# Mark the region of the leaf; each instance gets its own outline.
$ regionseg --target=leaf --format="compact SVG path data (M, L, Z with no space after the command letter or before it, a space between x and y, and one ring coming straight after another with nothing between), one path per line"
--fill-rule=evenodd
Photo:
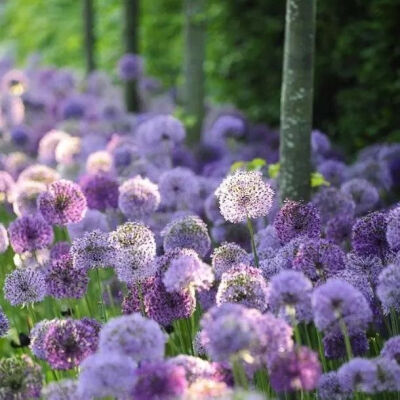
M317 172L313 172L311 175L311 187L328 186L330 186L330 182L326 181L324 177L321 173Z
M272 177L272 179L276 178L280 170L280 163L273 163L275 164L270 164L268 167L268 173L271 179Z
M234 163L233 163L230 168L230 171L233 172L237 171L237 170L246 166L246 162L242 161L238 161Z
M247 163L247 170L259 170L267 164L265 160L260 158L256 158L251 161Z

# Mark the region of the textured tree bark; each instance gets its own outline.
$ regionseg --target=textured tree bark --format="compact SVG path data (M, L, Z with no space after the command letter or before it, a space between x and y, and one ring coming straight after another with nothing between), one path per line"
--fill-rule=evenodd
M310 195L310 185L311 163L310 157L311 147L312 114L313 102L313 72L315 37L315 22L316 0L287 0L283 70L283 77L281 95L281 129L280 152L280 179L281 201L286 199L299 200L308 200Z
M83 14L84 36L85 55L86 65L86 71L89 75L89 73L96 69L95 54L95 35L94 31L95 21L95 12L93 2L93 0L83 0Z
M184 0L184 14L185 18L184 35L185 46L184 51L184 66L183 70L184 74L183 99L184 110L186 115L190 118L191 122L187 128L187 138L189 143L194 143L199 142L204 114L204 67L206 34L206 19L205 12L206 0Z
M139 0L124 0L124 8L123 12L124 22L124 33L125 53L139 54L139 49L138 24L139 22ZM137 87L137 82L133 80L125 82L125 100L127 111L132 112L137 112L140 108L140 104Z

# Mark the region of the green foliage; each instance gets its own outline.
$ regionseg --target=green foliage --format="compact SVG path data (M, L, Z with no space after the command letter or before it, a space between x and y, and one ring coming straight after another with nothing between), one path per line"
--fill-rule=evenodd
M270 164L268 167L268 171L269 177L273 179L276 178L277 178L278 175L280 170L280 163L276 163L274 164Z
M321 186L330 186L330 182L326 181L324 177L321 173L317 172L313 172L311 175L311 187L313 188L317 188Z
M252 160L247 162L245 161L240 161L234 162L231 166L230 171L233 172L240 169L245 169L249 171L256 170L260 170L265 166L267 165L266 161L260 158L256 158Z

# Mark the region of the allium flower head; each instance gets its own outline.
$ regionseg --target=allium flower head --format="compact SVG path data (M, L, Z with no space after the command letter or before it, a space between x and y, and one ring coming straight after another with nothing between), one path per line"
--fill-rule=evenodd
M215 248L211 257L212 259L212 265L215 275L216 279L220 279L223 273L226 272L234 266L236 266L239 264L249 264L250 260L250 256L245 250L235 243L229 243L225 242L219 247Z
M276 216L274 222L274 227L277 235L282 244L284 244L297 237L302 236L306 236L312 238L317 238L320 234L320 219L319 214L315 206L310 203L306 204L294 201L286 201Z
M70 136L65 132L57 130L51 130L44 135L41 139L39 143L38 154L38 159L42 162L49 165L53 165L56 163L55 154L56 149L60 141Z
M118 67L119 77L123 80L127 81L139 79L143 71L143 61L141 57L135 54L127 53L122 56L118 63Z
M96 351L98 344L98 335L97 330L91 323L81 320L66 319L68 320L59 320L53 321L48 329L44 340L45 358L52 368L63 370L70 369L79 366L84 359Z
M36 214L37 215L29 215L23 216L17 219L10 224L9 229L10 244L16 253L23 253L27 251L33 251L47 247L52 243L54 237L52 228L40 215Z
M96 174L88 174L81 177L79 184L87 200L87 206L91 209L95 209L100 211L104 211L109 208L113 208L114 209L118 207L118 181L113 177L107 174L101 173Z
M113 172L113 159L111 154L107 151L101 150L103 151L97 151L90 154L87 159L86 164L86 170L88 174L109 173Z
M39 270L28 268L21 269L16 269L5 277L6 279L4 285L4 296L13 306L18 305L23 305L36 302L40 302L44 299L46 292L46 287L45 278L42 272Z
M44 400L76 400L78 395L77 390L77 381L69 379L63 379L65 380L51 382L42 389L42 395Z
M24 400L39 399L40 397L43 379L40 366L34 363L31 358L26 355L22 355L21 357L3 358L0 359L0 398L7 400L15 400L13 399Z
M152 273L151 265L156 255L156 242L153 234L144 224L133 222L127 222L116 229L110 236L111 242L116 248L118 252L115 266L119 279L129 283L135 280L140 279Z
M47 185L52 183L59 179L60 177L56 170L45 165L36 164L28 167L21 172L18 178L17 184L27 181L31 181L41 183Z
M391 310L400 311L400 288L399 284L400 276L400 264L391 264L382 270L382 271L379 275L378 281L378 285L376 291L378 297L382 304L383 308L385 314L389 314Z
M361 256L378 256L384 261L389 248L386 238L387 216L384 212L375 212L368 215L357 220L353 227L352 234L352 245L355 252Z
M100 351L124 355L128 356L137 362L162 360L164 353L164 348L167 337L162 331L160 327L155 321L146 318L135 312L134 314L117 317L109 321L102 328L100 334L100 340L99 347Z
M116 397L119 399L126 399L132 391L135 380L134 375L136 367L136 363L129 357L123 354L105 353L100 352L91 355L84 360L80 366L80 372L78 384L78 395L85 399L112 397Z
M182 167L176 167L165 172L160 176L159 183L159 189L161 196L162 205L169 207L174 207L177 209L192 209L194 203L196 203L200 194L200 184L198 179L194 173L190 169Z
M79 160L81 154L82 148L82 139L78 137L70 136L68 136L62 139L58 144L55 151L55 155L56 161L59 165L64 167L67 166L72 166L76 164Z
M239 115L229 114L223 114L218 117L214 122L210 130L205 137L206 142L208 143L223 144L224 141L229 138L239 138L243 136L246 130L246 123L244 119Z
M7 230L4 226L4 225L0 223L0 254L4 253L7 249L9 245L9 242Z
M13 209L16 215L20 216L28 214L35 214L37 211L37 200L39 196L42 192L46 191L46 185L42 183L31 181L23 181L16 186L14 194L14 198Z
M341 191L351 196L355 204L355 211L356 215L361 215L365 213L373 210L379 200L379 194L376 188L370 183L366 179L355 178L342 184Z
M81 268L77 268L73 263L72 257L68 254L61 257L51 262L45 271L46 286L47 294L57 299L68 298L73 298L78 299L83 297L87 290L89 279L85 270Z
M263 312L267 309L269 300L269 290L260 270L240 263L222 274L221 281L218 288L216 299L217 306L226 303L238 303L248 307L257 309Z
M275 391L280 392L288 391L311 390L315 389L321 374L321 366L316 353L307 347L299 347L288 352L282 353L276 356L269 369L271 385Z
M148 179L137 176L124 182L119 188L118 204L121 211L128 219L135 220L139 220L151 215L152 213L156 211L160 203L160 194L157 185L152 182Z
M400 251L400 206L398 206L390 212L388 216L388 219L386 235L387 241L390 247L390 249L396 252Z
M343 216L339 215L339 216L332 218L326 223L325 228L325 238L339 245L346 244L350 242L351 234L353 223L353 219L345 215Z
M267 215L272 205L273 191L271 187L263 181L262 174L258 171L243 171L239 170L225 179L218 188L215 193L219 201L221 213L228 222L237 223L245 221L249 218L254 219Z
M13 193L15 184L14 180L8 172L4 171L0 171L0 203L7 203L5 202L11 203L13 200Z
M147 400L151 399L166 400L173 400L181 398L185 392L188 386L185 375L185 371L182 367L174 365L164 361L157 361L159 362L147 363L140 366L136 371L134 377L135 384L132 394L135 400Z
M333 359L342 359L346 358L346 349L344 335L336 332L332 334L329 333L324 336L322 341L325 355L326 358ZM348 336L350 343L353 356L362 356L366 354L369 348L369 344L367 336L365 331L359 331L351 332Z
M342 385L337 373L334 371L323 374L319 379L317 388L318 398L320 400L347 400L350 394Z
M293 268L304 273L312 282L323 281L345 268L345 254L339 246L324 239L307 239L300 244L296 256L293 261Z
M340 321L341 319L346 326L347 330L350 334L353 332L365 331L372 318L372 313L366 299L361 292L348 283L342 280L331 278L324 284L316 288L312 296L312 304L314 316L314 321L318 329L327 333L332 333L341 334Z
M386 341L381 351L381 352L380 356L386 359L392 360L396 361L400 366L400 336L395 336Z
M88 209L84 217L80 222L68 225L68 233L72 240L82 237L85 233L90 232L94 230L99 230L103 232L107 232L110 230L106 215L97 210Z
M329 183L335 186L339 186L343 183L346 178L347 172L347 166L343 162L334 160L326 160L319 164L317 169Z
M74 267L86 271L90 269L109 267L114 265L117 252L113 244L112 244L108 233L101 232L100 230L95 230L86 233L83 237L74 240L70 250L73 260Z
M58 259L61 257L69 254L71 246L69 242L58 242L54 244L55 245L51 248L50 255L50 260L53 261Z
M186 217L179 218L166 226L161 233L163 240L164 251L168 251L177 248L187 248L195 250L201 257L206 256L211 246L211 241L206 224L197 216L184 216Z
M39 210L46 221L51 224L64 225L81 221L85 214L87 207L86 199L79 186L71 181L65 180L59 180L49 185L48 190L40 195L38 202L38 206Z
M375 380L376 384L375 388L375 392L398 392L400 388L400 367L396 361L379 357L374 360L376 367L376 378Z
M36 357L40 359L45 360L46 357L44 343L45 338L48 331L53 322L52 320L48 320L44 319L46 320L42 320L35 325L30 332L30 348L32 352Z
M351 171L353 176L359 178L363 178L367 180L378 189L389 190L393 183L388 163L381 160L376 157L370 157L359 161L353 165Z
M283 318L291 324L295 321L302 322L309 322L312 318L311 301L312 283L303 273L292 270L285 270L272 277L269 287L270 292L269 297L269 306L271 311L276 315Z
M353 252L349 252L347 255L346 266L346 270L353 271L357 274L363 275L367 277L370 284L374 287L378 284L378 277L383 269L383 264L381 259L375 255L371 256L360 256Z
M338 371L338 375L341 385L345 391L354 392L374 393L376 384L376 366L373 361L361 358L354 358L340 367Z
M0 305L0 337L5 336L7 333L9 329L9 322L7 317Z

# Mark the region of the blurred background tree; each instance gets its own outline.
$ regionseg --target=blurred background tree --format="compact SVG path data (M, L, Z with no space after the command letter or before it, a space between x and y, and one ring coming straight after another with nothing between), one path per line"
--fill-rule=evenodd
M400 2L396 0L348 0L344 2L320 0L317 9L317 40L316 44L314 126L326 132L345 147L349 153L365 145L378 141L400 140L400 44L398 40L400 33ZM285 2L269 0L209 0L207 11L208 42L205 67L207 98L220 102L233 102L253 120L265 122L277 127L279 120L279 106L282 60ZM38 50L43 56L44 62L62 66L83 68L81 1L59 0L1 0L0 5L0 28L3 33L0 43L1 48L13 47L18 61L23 62L29 54ZM147 73L156 76L168 87L182 83L183 41L183 0L141 1L140 48L145 60ZM95 0L97 20L97 66L115 73L116 62L124 52L121 39L122 1Z

